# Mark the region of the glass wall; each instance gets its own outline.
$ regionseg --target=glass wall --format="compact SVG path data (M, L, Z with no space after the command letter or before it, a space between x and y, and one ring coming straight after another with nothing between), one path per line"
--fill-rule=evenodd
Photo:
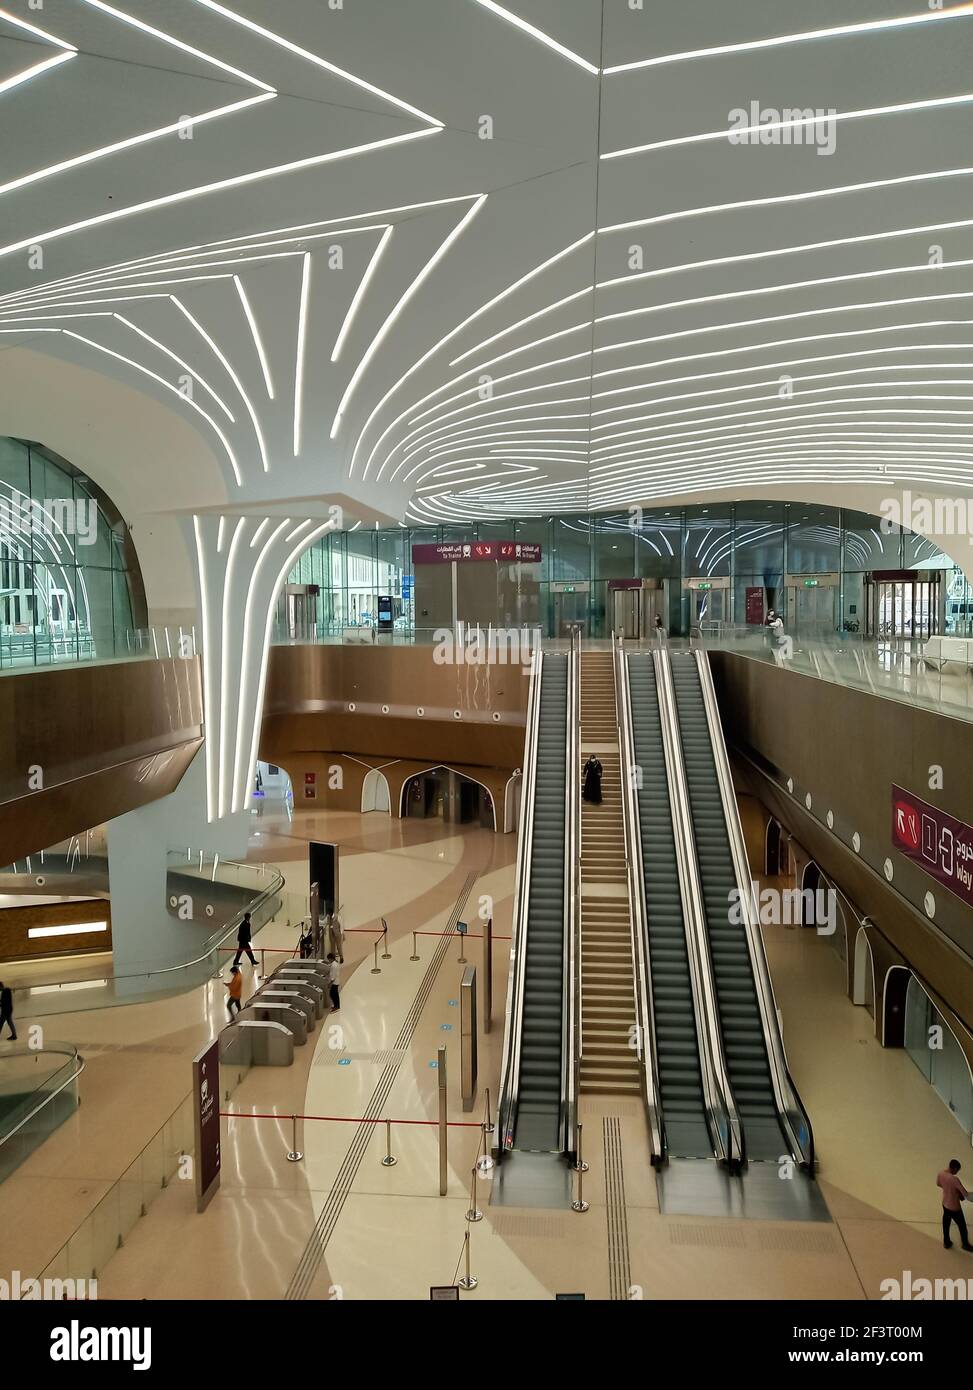
M135 628L145 626L144 591L128 528L103 492L71 465L39 445L11 438L0 438L0 668L40 665L112 656L124 652Z
M415 611L412 548L415 544L490 541L528 541L541 545L541 562L518 567L529 573L531 600L519 602L520 621L537 621L548 635L556 635L568 606L592 637L609 635L611 580L652 579L664 582L670 632L683 635L698 617L744 626L756 612L776 608L788 620L800 621L806 610L823 630L865 633L866 576L878 570L941 569L946 593L946 633L973 637L973 592L962 571L931 543L909 531L887 534L877 516L810 504L751 501L743 503L597 514L580 514L441 527L359 529L323 536L299 561L290 582L319 585L318 626L321 635L375 625L378 595L392 597L396 629L408 630L425 625ZM495 621L502 624L509 605L498 597ZM702 586L692 595L686 585L691 580ZM828 576L827 585L815 585L814 576ZM494 576L483 579L492 594Z
M973 1082L969 1064L951 1029L915 977L910 975L906 999L905 1047L910 1057L967 1134L973 1136Z

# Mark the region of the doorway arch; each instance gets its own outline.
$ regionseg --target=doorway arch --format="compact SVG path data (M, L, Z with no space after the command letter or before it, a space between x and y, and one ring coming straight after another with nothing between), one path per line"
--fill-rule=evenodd
M875 996L874 960L866 926L862 923L856 936L854 959L853 988L853 1003L864 1007L874 1019Z
M776 877L780 871L781 826L772 816L767 822L765 837L765 862L764 871L768 876Z
M391 796L388 780L379 769L373 768L368 771L362 783L361 804L362 814L373 811L391 815Z

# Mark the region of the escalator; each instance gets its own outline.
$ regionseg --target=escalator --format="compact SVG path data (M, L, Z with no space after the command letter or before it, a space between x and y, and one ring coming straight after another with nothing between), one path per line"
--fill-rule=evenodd
M517 887L514 910L515 966L511 974L501 1095L501 1149L559 1154L566 1149L569 1131L568 1096L571 1089L571 993L573 894L568 891L573 824L570 803L577 786L570 769L577 745L570 716L576 705L574 654L551 652L535 659L528 724Z
M660 1163L670 1156L710 1158L714 1152L701 1067L693 984L668 778L655 664L649 654L632 654L626 657L634 764L642 773L637 781L638 837L641 853L646 951L654 1028L661 1122L661 1152L653 1157Z
M749 874L705 653L673 651L669 656L695 848L727 1075L742 1127L747 1159L776 1161L782 1153L791 1153L808 1171L813 1172L813 1143L808 1120L788 1074L758 925L751 911Z

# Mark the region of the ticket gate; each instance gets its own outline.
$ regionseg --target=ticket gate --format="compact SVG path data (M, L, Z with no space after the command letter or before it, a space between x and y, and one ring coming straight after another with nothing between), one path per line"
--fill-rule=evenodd
M236 1016L235 1024L252 1020L276 1022L285 1027L292 1034L294 1046L303 1046L307 1040L307 1013L286 1003L262 999L255 995Z
M293 1063L295 1039L293 1032L282 1023L238 1016L236 1020L220 1033L221 1064L224 1068L228 1065L255 1066L287 1066ZM224 1048L228 1057L224 1061Z
M285 1004L304 1013L306 1020L306 1032L310 1033L314 1031L316 1024L316 1009L313 1001L295 989L289 989L282 987L276 988L267 986L261 989L252 998L253 1002L264 1001Z

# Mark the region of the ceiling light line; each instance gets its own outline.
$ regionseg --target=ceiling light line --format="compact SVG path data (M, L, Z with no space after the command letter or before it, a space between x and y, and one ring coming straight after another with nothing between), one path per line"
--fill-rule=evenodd
M960 166L952 169L926 171L884 179L810 189L797 192L709 205L703 205L605 226L598 229L599 235L625 231L727 212L749 210L755 208L806 202L826 198L907 185L970 176L973 172L973 166Z
M143 338L174 361L190 376L203 387L222 410L231 423L235 423L235 418L228 406L204 378L172 350L134 323L117 312L110 316Z
M480 5L529 35L564 58L593 75L599 75L600 69L577 53L563 45L546 33L498 3L494 0L474 0Z
M256 438L264 472L269 472L269 462L264 439L258 416L249 397L238 375L218 344L186 306L175 295L171 295L170 300L196 330L213 352L231 379L249 414Z
M306 240L313 233L314 237L330 235L349 235L376 230L384 230L386 222L360 227L333 225L353 222L362 218L390 216L399 213L418 211L459 202L470 202L475 195L457 195L452 197L357 214L347 214L332 219L232 237L181 249L176 252L167 251L131 260L114 263L98 271L81 273L51 282L46 286L13 292L2 299L13 299L37 294L45 290L103 277L111 279L115 274L145 266L147 272L161 262L183 259L206 253L218 254L221 247L227 252L256 249L246 243L260 240L265 237L274 237L286 232L305 232L304 236L293 237L295 241ZM312 231L318 227L329 229L320 233Z
M431 492L442 491L443 487L442 482L432 483L421 486L417 486L414 490L416 494L423 494ZM504 472L493 474L485 474L482 479L477 479L478 482L492 478L504 478L508 475Z
M764 394L738 400L719 402L708 400L674 410L651 412L637 418L646 422L686 417L700 411L710 412L709 418L733 418L729 416L720 417L712 412L737 406L777 400L777 408L787 408L808 403L806 398L832 395L852 391L886 391L893 388L924 386L973 386L973 378L937 379L927 382L898 381L876 382L866 381L806 388L802 381L799 396L780 399L779 383L772 383ZM615 429L600 436L599 444L653 433L656 427L653 423L630 428ZM691 395L660 398L659 404L676 399L694 399ZM864 400L898 399L898 396L860 397ZM626 421L619 424L636 425L634 421ZM926 399L916 394L909 399ZM943 399L935 395L927 399Z
M230 543L223 579L222 629L220 661L221 676L220 681L221 703L219 735L218 768L218 817L222 819L226 811L226 777L228 712L230 696L231 605L229 601L233 586L232 579L236 551L247 519L241 515L237 521Z
M261 93L215 109L183 117L167 125L141 133L36 170L0 185L0 196L123 151L129 150L176 133L190 125L201 125L275 98L276 92ZM59 62L76 55L64 54L50 62ZM0 83L0 94L6 89Z
M202 416L211 426L223 445L229 459L237 485L242 487L242 478L237 460L226 436L215 420L195 401L165 379L141 364L111 349L69 329L51 330L60 332L124 363L151 378L178 397L183 402Z
M382 256L390 241L395 227L390 224L385 230L370 259L353 297L334 344L329 360L333 363L338 360L352 325Z
M77 56L76 50L61 52L43 60L20 72L0 82L0 94L3 94L39 76L43 73Z
M300 455L302 446L303 403L304 376L309 299L310 293L311 263L311 253L306 252L303 260L295 355L295 374L293 420L293 451L295 459Z
M854 352L819 355L793 359L784 359L775 363L754 363L745 367L666 378L620 389L624 391L635 389L659 389L669 386L736 376L755 371L766 371L777 374L764 382L744 383L714 388L712 394L744 390L752 386L780 384L780 369L862 357L929 351L968 351L971 344L930 343L865 349ZM973 363L921 362L898 362L883 366L866 364L832 373L801 373L801 382L832 376L849 376L868 371L887 372L896 370L921 371L936 369L973 369ZM593 418L638 409L653 404L653 399L616 404L592 411ZM617 422L607 421L592 427L596 430L602 430ZM595 394L596 399L620 393L614 390ZM698 392L698 396L712 392Z
M263 376L267 395L270 400L274 400L274 389L268 361L255 316L239 275L234 274L233 279L251 334Z
M80 0L84 3L169 45L175 47L240 79L266 92L274 92L273 88L268 84L210 54L198 49L128 13L113 7L104 0Z
M602 153L599 159L606 160L627 157L679 147L728 139L732 135L740 137L756 132L797 129L820 126L824 121L834 124L855 120L954 107L973 102L973 93L963 93L946 97L930 98L908 103L897 103L845 112L828 113L824 116L818 115L718 130L671 138L664 140Z
M710 57L726 56L823 39L851 37L867 33L876 33L901 29L941 20L968 17L973 13L973 4L961 4L949 9L827 27L729 44L678 52L606 67L603 71L606 76Z
M393 448L392 452L403 447L417 436L435 433L441 429L448 429L453 424L466 422L454 420L454 417L480 410L482 406L524 395L535 397L538 392L558 388L562 386L588 383L588 376L582 376L518 389L485 399L480 396L434 418L430 423L419 425L407 432ZM503 410L536 409L547 406L588 400L587 393L582 396L556 399L552 401L533 399L516 406L499 407Z
M193 523L200 590L203 652L204 719L214 708L212 687L211 666L205 655L210 651L208 584L200 516L194 514ZM216 750L212 738L204 738L204 752L207 788L207 821L211 824L216 803Z
M293 53L366 91L394 105L400 109L434 127L442 128L444 123L403 100L364 80L292 42L281 35L263 27L247 17L213 0L195 0L196 3L258 34L265 39Z
M461 362L505 336L577 300L591 295L593 288L589 285L562 298L526 316L515 323L501 329L460 354L449 362L449 367L455 367ZM596 283L595 290L600 287Z
M372 359L410 301L475 217L487 200L488 194L480 194L475 201L425 264L400 298L362 355L340 400L331 428L330 436L333 440L339 432L342 420L358 386Z
M63 49L76 53L77 49L73 44L11 13L4 9L0 9L0 20L4 20L13 26L18 27L46 41L56 45Z
M439 134L441 128L435 127L385 138L362 145L301 159L181 190L48 230L0 247L0 258L34 245L44 244L67 235L158 208L177 204L193 199L299 170L336 162Z
M374 419L403 384L444 346L467 327L552 266L593 240L595 234L592 230L544 260L485 302L452 329L412 364L385 393L370 413L356 439L348 474L349 478L353 476L362 442ZM364 466L363 479L367 477L373 459L388 433L409 412L409 407L389 424L376 441Z
M624 474L612 475L606 480L592 478L592 487L598 489L605 480L611 485L629 489L643 477L651 476L655 480L663 479L668 486L691 481L701 469L716 468L762 469L774 465L779 467L784 477L792 467L808 464L812 462L861 464L881 462L898 470L905 461L900 455L887 454L880 450L870 449L854 451L808 451L804 453L779 453L772 451L755 451L744 456L690 459L682 469L656 465L647 473L645 466L629 468ZM930 453L917 456L917 463L954 467L965 470L973 467L973 454ZM913 465L906 463L906 470Z

